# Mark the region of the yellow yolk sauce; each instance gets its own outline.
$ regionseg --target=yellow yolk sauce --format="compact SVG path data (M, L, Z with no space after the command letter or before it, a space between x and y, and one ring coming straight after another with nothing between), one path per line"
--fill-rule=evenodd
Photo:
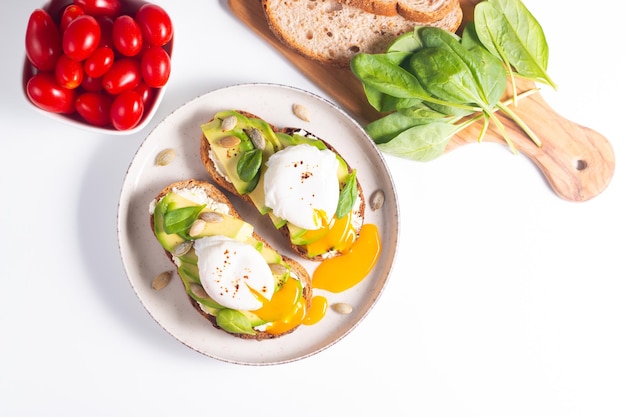
M321 320L325 316L328 306L328 302L326 298L322 296L314 296L311 302L311 306L307 313L305 318L303 324L307 325L311 325L315 324Z
M313 288L325 290L336 293L344 291L359 283L371 270L377 262L380 255L381 247L381 243L378 228L373 224L365 224L362 228L359 237L349 249L348 251L339 256L322 261L315 270L312 278L313 284Z
M280 289L272 295L271 301L264 298L260 293L253 291L258 300L262 302L263 306L259 309L252 312L263 320L271 323L266 330L268 333L277 334L287 331L301 324L303 315L305 311L305 306L303 301L301 284L296 279L287 279Z
M356 239L356 232L352 223L352 214L351 212L339 219L335 217L326 226L316 230L308 230L302 237L302 239L311 243L306 244L307 252L310 257L327 252L332 250L336 250L342 253L349 249L354 243Z

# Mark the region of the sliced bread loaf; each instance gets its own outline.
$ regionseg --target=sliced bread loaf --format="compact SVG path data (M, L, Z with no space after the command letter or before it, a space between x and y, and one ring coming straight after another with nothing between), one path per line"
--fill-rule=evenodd
M358 7L341 3L335 0L262 0L262 4L270 29L287 46L309 58L340 67L348 67L353 56L360 52L371 53L382 53L396 37L411 30L416 26L434 26L453 32L457 29L461 22L463 14L459 4L441 19L434 21L409 20L399 15L387 16L369 13Z
M360 8L366 12L380 15L389 16L393 16L398 14L398 0L339 0L339 2L345 5L354 6Z
M393 16L399 14L409 20L421 21L422 23L435 22L442 19L455 8L460 7L459 0L338 0L341 4L358 7L369 13L387 16Z

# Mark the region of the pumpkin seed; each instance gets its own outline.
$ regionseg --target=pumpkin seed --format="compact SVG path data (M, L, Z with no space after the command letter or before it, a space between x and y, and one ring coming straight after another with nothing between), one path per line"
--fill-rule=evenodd
M209 297L202 285L194 282L193 281L190 285L190 290L192 294L199 298L204 299L208 298Z
M292 110L295 116L306 122L310 122L310 118L308 108L302 105L298 104L294 104L292 107Z
M235 128L237 124L237 119L235 116L231 115L232 116L228 116L222 120L222 122L221 127L222 131L227 131L231 130Z
M199 219L200 219L208 223L218 223L224 220L224 216L221 213L208 211L209 212L203 212L199 215Z
M252 128L245 131L246 133L249 137L255 148L261 150L265 149L266 143L265 138L261 132L256 128Z
M375 211L379 209L383 206L385 200L385 196L383 191L381 189L377 189L377 190L373 192L370 198L370 206L373 211Z
M171 252L173 256L179 257L183 256L188 253L192 246L193 246L193 242L191 241L184 241L177 245Z
M231 148L236 146L240 144L241 140L238 137L230 135L231 136L226 136L218 140L219 147L220 146L226 148Z
M353 307L349 304L341 302L332 305L331 308L337 313L346 315L351 313L353 309Z
M270 269L274 275L282 275L286 273L287 271L287 269L284 265L276 263L273 263L269 265Z
M172 271L165 271L156 276L153 280L151 285L153 289L158 291L164 288L170 283L172 276Z
M157 155L156 160L156 165L159 166L165 166L170 164L174 159L176 154L175 150L171 148L168 148L163 150Z
M196 219L190 228L189 233L190 236L194 237L199 235L203 232L206 225L205 221L201 219Z

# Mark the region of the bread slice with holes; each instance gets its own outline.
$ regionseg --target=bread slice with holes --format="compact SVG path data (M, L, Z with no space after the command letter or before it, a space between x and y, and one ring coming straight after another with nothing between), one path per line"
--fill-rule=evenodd
M416 26L435 26L454 33L462 21L463 14L459 2L455 1L452 8L436 20L428 19L408 19L399 14L390 16L366 12L361 8L351 4L344 4L335 0L262 0L263 10L270 29L281 42L293 50L308 58L338 67L348 67L351 60L357 53L383 53L390 43L402 34L412 30Z
M460 7L460 0L338 0L341 4L357 7L369 13L386 16L390 16L399 15L409 20L418 21L424 24L440 20L456 8Z
M355 171L331 144L325 140L304 129L296 127L278 127L249 112L240 110L225 110L216 114L203 125L200 146L200 155L205 168L215 183L230 193L240 197L244 201L252 205L271 222L282 235L289 246L295 253L307 260L319 261L340 255L347 248L340 246L347 242L326 242L320 238L323 234L309 233L304 229L276 216L272 209L267 206L265 200L265 181L264 176L267 170L266 164L270 157L279 151L293 145L311 144L320 149L326 149L334 153L339 162L337 174L339 191L353 191L353 198L339 201L348 201L346 214L340 216L342 221L336 221L338 209L331 218L337 228L341 224L350 229L351 235L357 238L363 225L365 212L365 201L362 188ZM254 146L246 142L252 142L253 130L263 133L264 141L261 164L256 182L242 183L238 178L239 173L237 167L245 149L250 149ZM236 118L236 124L225 127L227 118ZM233 136L239 140L232 142ZM230 142L223 146L224 141ZM351 185L346 190L346 184Z
M190 179L175 182L164 187L155 197L150 207L150 226L155 236L176 268L177 274L183 284L187 296L193 307L216 328L241 338L261 340L277 338L294 331L302 323L295 321L289 322L289 317L305 317L294 313L298 309L306 311L311 305L312 292L311 279L306 269L298 262L281 254L253 230L252 226L243 220L231 202L216 186L205 181ZM270 273L274 283L272 298L281 291L289 291L296 303L291 307L287 306L271 319L260 310L240 310L230 305L238 292L245 292L253 278L249 276L242 277L225 273L221 262L213 269L223 275L222 282L238 279L243 282L230 288L227 284L222 284L217 290L222 298L211 296L216 290L214 284L218 279L212 274L209 279L201 277L208 274L202 265L208 255L222 252L195 251L199 245L203 245L211 239L224 239L226 251L233 245L249 245L248 255L238 246L233 246L227 262L233 264L235 259L251 274L258 273L269 279ZM267 263L268 268L258 266L258 261ZM223 299L224 293L233 295ZM256 255L250 256L249 251ZM257 265L254 269L250 265Z

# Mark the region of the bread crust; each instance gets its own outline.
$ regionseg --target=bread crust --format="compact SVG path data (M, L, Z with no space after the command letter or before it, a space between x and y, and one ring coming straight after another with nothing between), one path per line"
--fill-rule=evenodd
M370 13L363 9L371 6L373 2L368 0L346 0L342 3L333 2L337 7L330 7L331 1L318 0L297 1L293 0L261 0L268 26L275 36L287 47L305 57L333 66L343 68L349 67L351 59L358 53L383 53L397 37L412 30L417 26L434 26L454 33L462 23L463 14L459 0L453 0L446 3L445 13L441 12L440 18L434 20L434 14L428 17L425 11L421 11L421 18L415 19L406 18L403 14L419 12L407 6L400 14L390 15Z
M200 151L201 159L212 180L225 190L232 194L241 198L245 202L254 206L254 204L248 195L240 195L232 184L223 177L219 172L210 156L211 148L209 141L201 134L200 143ZM291 242L289 231L287 225L278 229L281 234L285 239L292 251L304 259L315 261L319 261L339 255L339 253L329 253L320 255L313 257L309 257L305 247L296 245ZM357 177L357 189L359 201L358 208L353 210L355 214L362 220L364 219L366 204L362 187ZM279 128L274 125L270 124L271 128L276 132L281 132L291 135L295 133L303 131L309 133L304 129L291 127ZM265 120L258 116L249 112L241 110L234 110L237 112L249 118L256 118ZM317 136L314 136L324 143L328 149L340 156L339 152L330 144ZM346 162L349 171L352 172L352 167ZM357 238L360 231L360 227L356 230ZM267 221L271 221L266 215ZM213 118L207 122L209 123L214 119Z
M190 179L175 182L163 188L155 198L156 202L175 189L187 189L197 187L203 189L209 197L217 202L227 205L229 209L229 214L237 218L241 219L241 217L229 199L214 185L205 181ZM218 326L215 316L209 314L201 308L199 304L193 298L186 294L190 302L195 309L217 329L237 337L244 339L262 340L279 338L296 330L298 326L279 334L274 334L257 330L255 335L236 333L230 333ZM300 279L303 284L303 295L307 310L310 308L312 297L312 283L311 278L307 270L298 262L281 254L282 260L290 266L292 273ZM254 231L252 236L265 246L271 248L273 247L263 238ZM156 233L154 227L154 218L151 214L150 219L150 226L156 238ZM164 250L171 262L174 263L174 259L170 252Z

